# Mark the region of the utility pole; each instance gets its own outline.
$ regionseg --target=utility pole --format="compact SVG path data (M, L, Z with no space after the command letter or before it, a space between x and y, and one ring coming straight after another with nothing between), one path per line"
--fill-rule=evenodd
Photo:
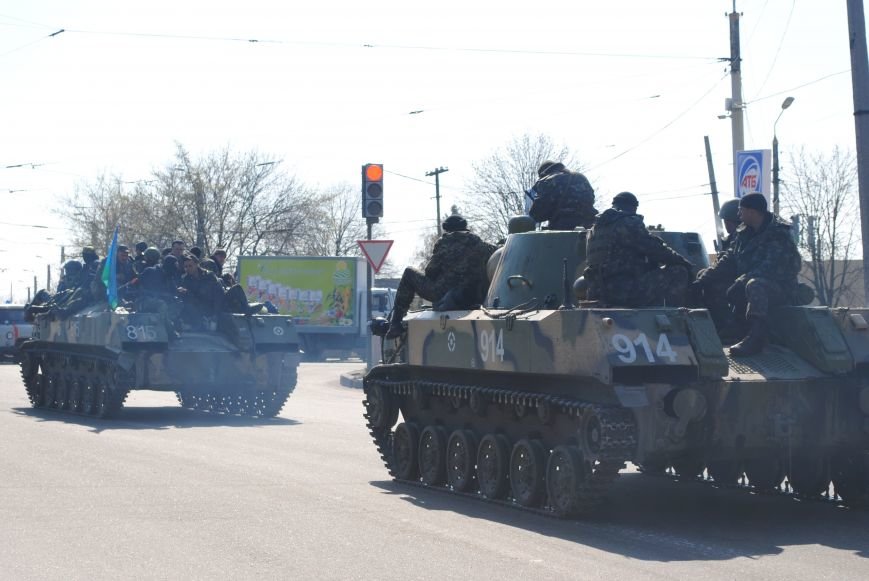
M734 196L739 192L739 185L737 181L738 172L737 161L737 152L744 149L744 134L743 117L744 105L742 101L741 66L739 26L739 14L736 10L736 0L733 0L733 11L729 14L730 26L730 51L731 99L730 106L732 129L733 165Z
M440 167L425 174L428 177L433 176L435 177L436 193L436 220L438 236L441 236L442 232L441 220L440 205L439 182L439 174L449 171L448 168Z
M863 142L869 135L869 73L869 58L867 52L866 32L863 0L847 0L847 7L854 107L859 196L860 200L863 262L864 297L869 297L869 269L866 264L869 259L869 151Z
M704 136L704 140L707 163L714 213L714 221L718 246L720 249L723 236L723 227L720 216L720 207L718 198L718 194L711 154L710 140L708 136Z

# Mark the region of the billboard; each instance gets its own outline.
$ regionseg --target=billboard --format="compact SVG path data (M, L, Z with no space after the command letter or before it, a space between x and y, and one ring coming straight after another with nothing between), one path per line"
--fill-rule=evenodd
M342 258L278 257L254 257L239 258L239 283L245 288L249 300L260 302L269 301L275 305L280 313L293 316L296 324L339 327L355 325L358 309L356 297L357 267L358 260L352 257Z
M735 197L740 198L749 193L762 193L769 202L771 194L771 150L748 150L736 152L736 188Z

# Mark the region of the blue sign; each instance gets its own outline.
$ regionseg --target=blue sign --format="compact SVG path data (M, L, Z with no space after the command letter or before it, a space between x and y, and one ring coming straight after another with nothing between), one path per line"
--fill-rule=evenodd
M762 193L769 201L770 195L770 160L771 154L770 150L751 150L749 151L738 151L736 155L736 188L735 197L740 198L749 193Z

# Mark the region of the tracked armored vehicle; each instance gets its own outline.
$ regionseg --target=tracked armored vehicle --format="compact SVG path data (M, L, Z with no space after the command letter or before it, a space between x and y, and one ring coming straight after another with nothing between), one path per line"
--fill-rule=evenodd
M33 339L22 345L21 373L30 402L35 407L68 411L90 416L106 417L120 409L129 391L143 389L176 392L179 401L184 408L222 413L267 417L277 415L295 387L299 360L298 336L289 316L220 314L212 328L205 331L185 331L170 338L163 314L110 311L103 305L91 306L63 320L44 313L36 317Z
M650 472L674 471L684 479L701 477L728 486L747 481L756 490L779 489L785 478L796 493L817 498L832 482L844 503L857 504L869 495L869 309L779 308L771 320L773 343L761 355L731 359L721 342L707 310L678 308L615 309L588 302L573 305L572 284L584 268L585 232L520 232L509 235L497 261L485 305L474 311L414 312L406 317L406 334L391 347L387 342L384 361L365 376L365 418L377 449L394 479L562 516L575 516L595 507L629 460ZM688 243L687 256L697 256L697 235L668 233Z

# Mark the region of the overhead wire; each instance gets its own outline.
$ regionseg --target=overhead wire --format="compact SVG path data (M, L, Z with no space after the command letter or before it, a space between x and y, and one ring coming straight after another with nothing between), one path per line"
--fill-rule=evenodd
M757 93L761 93L769 79L775 67L783 45L783 43L787 34L795 8L796 0L792 0L792 5L787 18L784 29L779 40L779 42L772 61L765 77L760 87L757 91Z

